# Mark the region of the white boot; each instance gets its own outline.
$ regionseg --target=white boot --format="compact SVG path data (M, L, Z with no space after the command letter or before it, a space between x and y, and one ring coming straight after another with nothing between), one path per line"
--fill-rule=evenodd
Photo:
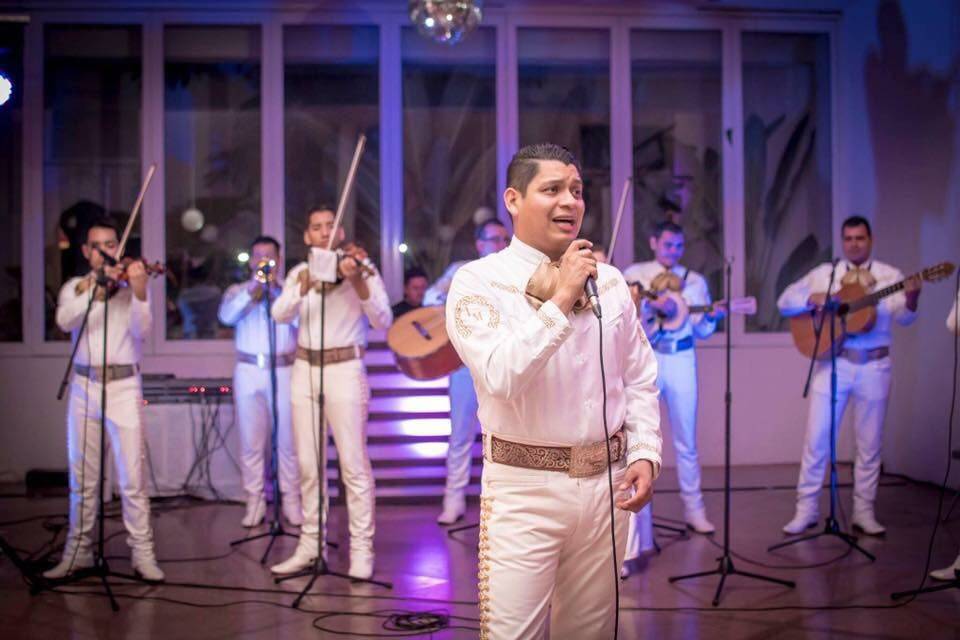
M282 510L284 518L293 526L299 526L303 523L302 506L298 497L294 496L284 496L282 502Z
M445 525L452 525L464 516L466 509L466 503L465 496L463 491L445 492L443 503L442 513L438 515L437 520L438 524Z
M876 536L884 535L886 531L885 527L876 520L873 510L864 509L855 512L852 518L852 524L855 529L858 529L867 535Z
M264 519L266 511L266 498L262 495L249 496L246 503L246 509L244 517L241 523L245 528L251 528L260 524Z
M316 562L318 550L318 540L301 535L299 542L292 556L282 562L271 567L270 571L276 575L287 575L297 573L310 567ZM326 550L324 550L324 560L326 560Z
M69 545L65 549L61 561L57 565L42 574L44 578L52 580L62 579L77 571L94 567L94 558L91 549L76 550Z
M135 574L140 576L145 582L156 583L165 581L165 575L158 565L153 550L138 550L134 549L132 555L131 564Z
M711 534L715 532L715 527L707 518L704 509L685 512L685 520L687 527L697 533L707 535Z
M348 571L348 575L354 578L368 580L372 577L374 570L374 554L372 549L369 545L360 546L351 545L350 554L350 563Z
M782 531L789 535L796 535L804 532L804 531L817 525L819 520L819 513L815 510L804 509L798 506L793 519L783 526Z
M958 579L958 575L960 575L960 554L951 566L929 572L930 577L939 581L953 581Z

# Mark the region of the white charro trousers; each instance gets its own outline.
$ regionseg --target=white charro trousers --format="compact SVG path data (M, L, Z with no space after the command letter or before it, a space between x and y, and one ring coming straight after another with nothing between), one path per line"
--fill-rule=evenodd
M469 483L471 468L471 454L473 444L479 431L478 408L478 401L469 368L463 366L450 374L449 386L451 427L446 465L447 469L446 491L448 495L462 494Z
M889 357L861 364L855 364L844 358L837 357L836 425L838 434L843 415L848 403L852 408L856 447L854 478L854 513L872 511L876 497L881 465L881 450L884 421L891 382L891 363ZM830 443L830 389L831 367L829 361L818 363L813 375L805 440L797 489L797 511L808 514L818 514L818 501L829 457Z
M345 487L352 550L372 551L374 533L375 487L366 441L367 418L370 393L364 363L359 359L324 366L324 390L326 419L336 445L342 481ZM320 389L320 368L298 358L293 366L291 385L294 437L300 473L300 487L304 521L301 527L301 545L312 541L315 545L320 539L320 519L318 462L320 433L320 407L318 401ZM324 515L328 509L327 491L324 486Z
M262 369L253 363L236 363L233 381L234 400L241 443L241 468L244 488L249 498L264 496L265 456L270 455L269 450L273 427L272 420L272 394L269 367ZM300 489L298 464L292 431L290 390L292 366L277 367L277 450L278 456L277 465L280 490L285 497L298 497Z
M112 452L121 500L123 521L128 533L127 543L136 552L153 553L153 535L150 519L150 507L145 478L146 467L142 412L142 397L140 375L107 383L106 435L110 444L108 452ZM93 546L93 536L99 499L100 440L101 422L101 383L74 374L69 391L67 418L67 439L70 475L70 525L66 545L68 551L75 545L79 553L89 552Z
M705 509L701 488L701 471L698 457L696 424L698 397L695 350L689 349L675 354L666 354L656 353L658 368L658 386L662 397L666 404L670 421L670 428L677 459L677 469L680 493L686 512L696 512Z
M572 478L562 472L522 469L485 460L482 481L479 567L480 637L494 639L538 639L546 637L549 617L549 637L558 640L608 639L613 636L616 603L615 588L626 542L629 513L615 508L617 563L615 568L612 548L608 478L606 473L587 478ZM624 477L625 469L621 466L613 472L614 491Z

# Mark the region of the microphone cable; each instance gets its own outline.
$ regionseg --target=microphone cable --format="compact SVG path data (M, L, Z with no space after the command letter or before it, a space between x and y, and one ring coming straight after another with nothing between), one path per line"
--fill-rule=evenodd
M614 640L618 639L620 604L620 573L617 559L616 538L614 492L612 473L612 455L610 447L610 437L607 416L607 405L606 380L603 353L603 322L599 314L597 318L599 334L599 358L602 388L602 412L607 462L607 478L608 476L610 525L613 565L613 572L615 591L615 615Z

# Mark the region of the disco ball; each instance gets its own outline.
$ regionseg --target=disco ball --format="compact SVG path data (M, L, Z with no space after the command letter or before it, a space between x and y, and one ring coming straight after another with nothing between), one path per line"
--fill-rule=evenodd
M458 43L481 22L482 14L482 0L410 0L409 7L410 18L421 34L435 41L451 45Z

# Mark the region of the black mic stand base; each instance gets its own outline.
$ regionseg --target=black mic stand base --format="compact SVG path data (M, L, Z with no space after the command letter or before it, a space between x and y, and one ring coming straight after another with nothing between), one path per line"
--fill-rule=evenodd
M790 588L795 588L795 583L791 581L774 578L753 573L741 571L735 568L732 559L729 555L725 555L718 558L718 568L713 570L678 576L671 577L667 580L672 583L684 580L715 575L720 575L720 580L711 605L715 607L719 605L721 593L728 576L737 575L752 579L778 584Z
M828 516L825 521L824 530L818 533L802 536L798 538L785 541L768 547L767 551L770 552L802 542L816 539L825 536L832 536L841 540L852 548L865 556L872 562L876 560L876 557L861 547L857 542L858 538L851 534L842 531L836 518L832 516Z
M953 580L937 585L929 587L906 591L898 592L891 594L891 599L896 601L908 597L915 597L922 594L931 593L953 589L960 589L960 571L955 571L955 576Z
M389 589L393 589L393 584L389 582L372 579L359 578L345 573L331 571L325 559L322 556L317 558L315 564L310 568L288 575L274 578L274 583L279 584L286 581L302 577L310 576L310 580L293 601L290 607L297 609L316 581L321 576L330 576L348 580L354 583L376 585Z

